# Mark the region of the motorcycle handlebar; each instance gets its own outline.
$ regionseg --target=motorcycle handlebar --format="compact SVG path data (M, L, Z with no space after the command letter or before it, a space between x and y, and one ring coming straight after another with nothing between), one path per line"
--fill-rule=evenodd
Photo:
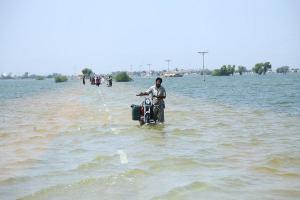
M146 95L140 94L136 94L136 96L141 96L139 97L144 96L150 96L150 94ZM151 96L153 97L157 97L159 96L153 95Z
M151 94L136 94L136 96L149 96Z

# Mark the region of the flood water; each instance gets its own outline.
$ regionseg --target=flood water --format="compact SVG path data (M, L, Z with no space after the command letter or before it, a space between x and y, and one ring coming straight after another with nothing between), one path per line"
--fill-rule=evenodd
M164 125L140 127L137 121L131 121L131 104L139 104L144 98L135 96L140 90L145 90L153 84L155 80L137 78L133 83L113 83L113 87L82 85L81 81L75 80L57 84L52 80L10 80L0 81L0 199L143 199L294 199L300 199L300 75L278 75L229 77L208 77L204 83L200 77L184 77L164 80L163 84L167 93Z

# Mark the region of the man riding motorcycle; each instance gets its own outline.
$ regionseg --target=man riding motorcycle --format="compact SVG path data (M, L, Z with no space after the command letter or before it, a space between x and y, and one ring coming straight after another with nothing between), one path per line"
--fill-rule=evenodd
M164 100L166 97L166 92L163 86L161 86L162 80L159 76L157 79L156 77L155 85L151 86L146 92L142 92L137 95L138 96L150 95L151 94L152 96L153 106L154 104L153 109L154 119L157 120L158 123L163 123L164 121L164 112L165 104Z

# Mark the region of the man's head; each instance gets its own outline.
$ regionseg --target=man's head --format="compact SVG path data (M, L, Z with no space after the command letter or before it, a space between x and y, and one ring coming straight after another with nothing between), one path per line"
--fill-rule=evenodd
M157 79L156 77L156 87L159 88L161 86L162 80L159 76Z

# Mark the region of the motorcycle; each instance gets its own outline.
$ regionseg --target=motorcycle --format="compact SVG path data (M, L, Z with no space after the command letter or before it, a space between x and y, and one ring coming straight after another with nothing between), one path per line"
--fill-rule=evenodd
M153 109L155 105L153 105L153 103L150 97L146 96L140 105L136 105L132 104L131 106L132 110L132 120L138 120L141 126L145 124L147 125L156 124L157 119L158 118L154 116L154 112Z

